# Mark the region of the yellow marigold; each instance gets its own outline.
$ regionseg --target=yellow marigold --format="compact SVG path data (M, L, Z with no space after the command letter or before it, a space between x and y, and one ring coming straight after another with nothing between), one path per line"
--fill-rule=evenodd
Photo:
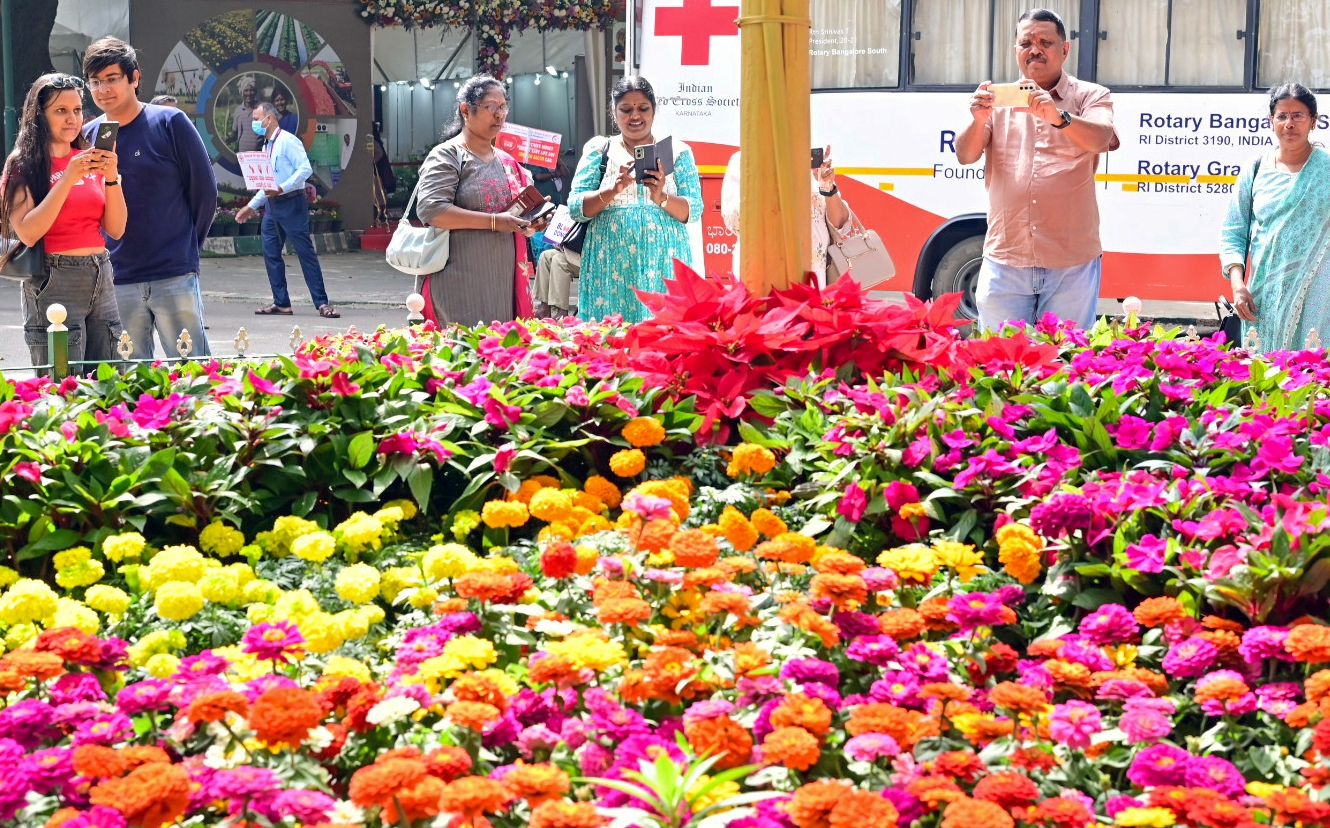
M496 501L487 501L482 508L482 520L487 527L494 528L517 528L522 526L528 521L529 513L526 505L520 502Z
M575 547L577 555L577 561L575 569L576 574L583 575L589 574L595 567L599 560L599 553L595 548L585 545L579 545Z
M776 458L773 452L762 446L750 443L742 443L734 448L726 473L732 478L747 474L762 475L772 470L776 464Z
M939 562L934 551L926 546L917 543L886 550L877 557L878 564L894 571L902 581L925 585L931 582L933 576L939 568Z
M101 580L105 573L105 567L100 561L92 560L83 560L68 566L58 568L56 574L56 581L58 585L68 590L91 585Z
M334 535L354 554L359 554L369 549L379 550L382 545L383 524L365 512L358 511L334 528Z
M610 508L617 508L622 500L622 494L620 490L614 483L599 475L588 477L583 487L585 492L596 497Z
M736 551L745 552L752 548L758 540L759 535L758 531L748 519L737 509L733 506L726 506L719 517L718 524L722 534Z
M342 568L336 575L335 588L338 595L345 600L354 604L363 604L374 599L379 593L381 580L379 570L363 562Z
M349 677L354 678L363 683L369 683L372 679L372 673L367 665L358 660L338 655L328 657L322 672L322 677L326 679L334 679L342 677Z
M297 625L306 640L305 648L309 653L320 654L329 653L341 646L345 639L337 619L329 613L318 611L297 619Z
M97 633L100 627L100 620L95 612L79 601L69 598L59 598L57 602L57 610L48 624L48 629L57 629L61 627L74 627L90 635Z
M1176 822L1175 815L1171 809L1163 807L1129 807L1118 812L1114 818L1115 824L1129 828L1168 828Z
M255 579L245 584L242 590L242 603L247 605L256 604L274 604L281 595L281 589L274 583L265 579Z
M662 442L666 435L665 429L659 421L652 417L638 417L629 421L622 429L622 434L632 447L639 448L653 446Z
M323 531L314 531L295 538L291 546L291 552L300 559L312 562L322 562L331 557L336 551L336 539L330 534Z
M15 570L6 566L0 566L0 589L6 588L15 583L20 579L19 573Z
M381 578L381 591L384 599L391 604L395 602L403 590L422 584L420 570L412 567L392 567L383 571Z
M148 565L139 570L140 583L145 590L151 591L168 582L181 582L196 583L203 575L207 567L205 558L193 547L185 546L172 546L164 549L152 558Z
M421 559L421 569L428 580L433 583L459 577L474 568L478 561L477 557L468 547L455 543L432 546Z
M383 508L395 508L399 509L402 515L402 520L410 520L418 514L418 510L415 503L409 499L395 499L385 504Z
M292 515L287 515L276 518L273 529L270 533L260 533L267 542L265 550L277 557L283 557L292 553L292 545L298 537L314 532L319 531L320 527L312 521Z
M219 520L214 520L201 531L199 537L199 543L202 550L218 557L226 557L239 553L245 544L245 539L243 533Z
M53 617L58 607L58 597L54 591L43 582L32 579L22 579L13 585L0 599L0 620L11 626L26 622L43 622Z
M999 560L1004 566L1004 570L1023 584L1033 583L1041 574L1044 543L1037 533L1028 526L1018 523L1008 523L996 531L996 538L999 544Z
M976 575L985 571L982 552L976 551L973 545L944 540L936 540L932 545L932 549L940 565L945 566L954 571L962 583L968 583Z
M121 615L127 611L131 602L130 596L121 589L106 585L94 585L87 590L84 597L84 602L92 609L114 615Z
M612 455L609 462L610 467L613 473L622 478L630 478L641 474L645 468L646 458L643 452L638 449L620 450Z
M162 585L156 592L155 601L155 608L159 616L168 620L183 621L197 614L204 606L205 600L198 586L192 583L174 581Z
M180 663L180 659L173 655L162 653L151 656L144 664L144 668L149 675L154 678L168 678L176 673Z
M788 528L785 522L768 509L758 508L751 514L750 521L753 527L763 535L769 538L774 538L787 532Z
M206 600L217 604L228 605L234 605L238 603L242 594L238 573L229 569L217 569L206 573L198 583L199 590Z
M530 515L538 519L551 523L567 519L570 515L574 506L572 494L556 488L543 488L531 497L528 507Z
M136 532L127 532L108 537L102 541L102 553L107 559L117 563L127 558L134 559L140 557L147 543L142 535Z

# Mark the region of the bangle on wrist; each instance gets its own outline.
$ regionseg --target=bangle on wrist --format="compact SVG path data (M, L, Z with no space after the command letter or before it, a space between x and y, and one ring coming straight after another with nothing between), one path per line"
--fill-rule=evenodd
M1233 275L1235 270L1245 269L1243 265L1234 263L1229 265L1225 269L1225 274L1231 281L1234 277Z
M109 187L112 186L119 186L121 182L118 178L114 180L104 180L104 185Z
M605 206L609 206L610 202L605 199L603 190L597 190L597 196L598 200Z
M497 231L496 224L497 214L490 213L490 228L492 232Z

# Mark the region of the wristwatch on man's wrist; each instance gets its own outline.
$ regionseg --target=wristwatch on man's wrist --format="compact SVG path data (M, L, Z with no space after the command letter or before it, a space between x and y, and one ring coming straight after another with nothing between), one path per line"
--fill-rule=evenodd
M1053 127L1060 130L1066 128L1072 124L1072 118L1070 114L1064 110L1059 109L1058 111L1062 119L1060 122L1051 124Z

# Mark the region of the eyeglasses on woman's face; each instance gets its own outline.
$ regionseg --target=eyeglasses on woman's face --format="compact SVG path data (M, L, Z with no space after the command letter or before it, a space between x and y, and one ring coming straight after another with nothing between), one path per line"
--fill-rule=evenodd
M127 77L124 73L116 73L100 79L92 79L88 81L87 85L89 89L95 92L105 87L109 87L117 85Z
M1292 122L1296 124L1300 124L1305 122L1311 118L1310 114L1306 112L1277 112L1272 116L1274 121L1279 123Z
M510 107L506 104L481 103L476 105L477 109L483 110L493 115L501 115L506 116L510 111Z

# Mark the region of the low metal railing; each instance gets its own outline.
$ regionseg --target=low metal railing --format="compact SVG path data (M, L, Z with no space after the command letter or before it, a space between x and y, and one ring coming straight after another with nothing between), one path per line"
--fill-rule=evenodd
M0 369L0 374L21 371L33 371L39 374L48 373L51 378L58 381L74 373L73 366L94 366L100 364L95 362L71 362L69 358L69 330L65 323L69 314L62 304L53 304L46 310L48 356L50 363L42 365L21 366ZM131 359L134 349L132 338L127 331L121 331L116 350L121 359L116 365L153 364L160 362L182 362L188 360L195 346L187 329L182 330L174 345L178 356L159 359ZM269 359L278 354L249 355L250 342L247 330L242 325L232 341L237 353L236 359ZM412 293L405 299L408 311L407 326L414 326L424 322L423 310L426 300L418 293ZM307 340L299 325L295 325L287 341L293 354L298 352ZM355 333L355 326L350 326L349 332Z

